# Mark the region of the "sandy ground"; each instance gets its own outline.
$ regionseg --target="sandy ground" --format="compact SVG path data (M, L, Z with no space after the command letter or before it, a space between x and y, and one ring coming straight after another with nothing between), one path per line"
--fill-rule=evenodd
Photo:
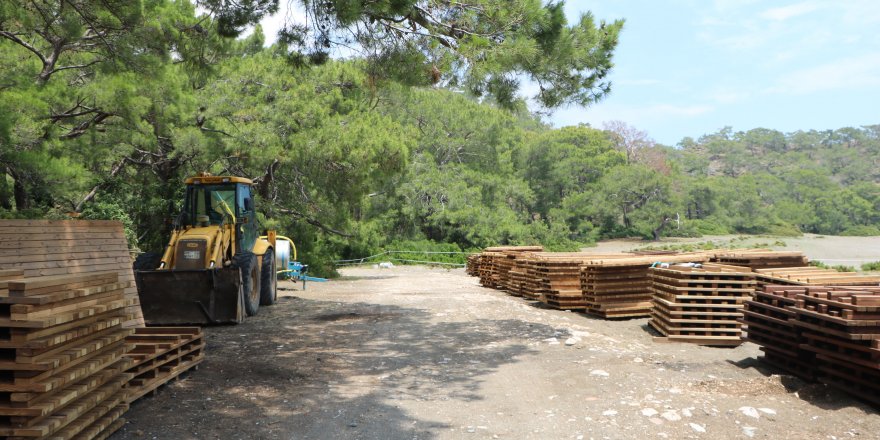
M604 321L576 313L556 311L483 287L462 271L414 267L390 269L354 268L345 270L343 280L309 284L307 291L286 282L280 302L240 325L208 328L207 357L201 368L133 405L127 414L128 424L111 439L573 439L786 438L809 439L879 438L880 420L877 410L822 385L807 384L789 376L778 376L758 362L759 348L748 343L733 349L653 342L644 320Z
M821 261L831 265L841 265L852 266L858 269L863 263L880 261L880 237L860 237L828 236L812 234L806 234L800 237L779 237L734 235L712 236L705 236L697 238L665 238L660 243L633 239L611 240L600 242L596 247L584 248L588 252L604 253L611 252L622 252L652 246L660 246L666 244L715 242L719 247L728 246L732 239L738 247L757 246L778 250L801 251L811 259Z

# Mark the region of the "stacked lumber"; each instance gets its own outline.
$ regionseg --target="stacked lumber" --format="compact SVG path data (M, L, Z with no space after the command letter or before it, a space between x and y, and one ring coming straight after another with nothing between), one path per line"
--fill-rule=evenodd
M810 381L816 378L815 354L803 349L800 345L805 341L801 340L796 324L797 314L794 309L797 303L797 295L805 293L805 288L786 285L766 285L761 287L752 300L746 301L742 320L746 333L745 340L759 345L763 355L760 360L788 373Z
M525 292L532 283L534 274L530 270L529 264L534 255L530 252L518 253L514 256L512 265L507 273L506 282L506 291L511 295L519 297L525 296Z
M480 264L481 254L472 254L467 256L466 267L466 273L471 276L479 276L479 268Z
M802 286L806 285L825 286L867 286L880 284L880 276L860 274L856 272L839 272L835 270L809 266L801 267L761 269L755 270L759 284L774 284Z
M497 247L489 247L484 250L481 255L478 273L481 285L492 288L506 288L507 281L506 276L513 264L507 261L509 256L524 252L539 252L543 250L543 246L499 246Z
M480 284L485 287L492 288L497 288L500 277L497 272L497 266L496 259L503 258L503 254L499 252L484 251L481 255L481 261L478 273Z
M746 250L726 251L716 251L716 255L711 261L714 263L747 267L751 268L752 270L770 268L784 268L802 266L807 266L809 261L805 255L799 251L774 251L763 249L750 249Z
M599 258L625 258L632 254L611 254L607 255L582 252L533 252L520 255L520 261L521 269L517 269L517 273L522 273L519 294L529 299L539 300L543 303L551 307L564 310L582 310L586 307L583 296L580 279L580 268L586 262Z
M496 288L510 293L517 288L511 277L510 271L515 268L515 259L523 252L512 250L501 251L501 257L495 260L496 264L497 284Z
M815 354L821 381L857 396L876 405L880 405L880 288L852 289L806 287L804 293L797 295L797 303L793 310L798 314L795 324L799 329L803 341L802 348Z
M649 324L671 342L685 342L703 345L724 346L734 346L742 343L742 329L740 321L745 301L753 295L755 287L755 277L750 268L716 264L706 264L701 267L671 266L667 268L655 267L650 269L651 286L653 305Z
M538 273L539 264L536 264L541 255L550 253L526 253L521 256L517 263L516 273L519 278L519 286L518 293L525 299L536 301L540 300L543 289L543 284Z
M139 305L132 267L132 262L122 224L117 221L53 220L0 220L0 269L21 269L26 277L34 277L50 275L77 274L106 271L118 272L120 282L125 283L124 294L131 304L127 309L128 315L123 323L123 327L144 327L143 316Z
M130 403L152 392L161 386L175 379L186 371L197 368L204 358L205 343L202 330L198 327L151 327L135 329L135 333L126 337L126 343L131 347L126 355L132 363L127 372L131 377L127 385L128 393L126 400Z
M626 255L610 258L595 259L587 262L582 266L580 280L587 312L605 319L614 318L628 318L649 316L652 303L648 269L660 260L666 263L701 262L708 261L708 255L701 253L675 255L668 254L658 255L644 255L638 256Z
M4 281L0 282L0 351L3 355L0 365L0 435L10 439L77 438L105 438L125 423L120 417L128 408L123 387L128 382L125 337L134 330L121 327L127 318L126 307L132 305L124 292L129 283L120 281L118 271L65 274L13 279L28 274L24 270L2 271Z
M572 256L573 257L536 258L532 263L536 289L532 291L537 293L541 302L551 307L563 310L582 310L586 307L579 281L580 267L583 263L585 257Z

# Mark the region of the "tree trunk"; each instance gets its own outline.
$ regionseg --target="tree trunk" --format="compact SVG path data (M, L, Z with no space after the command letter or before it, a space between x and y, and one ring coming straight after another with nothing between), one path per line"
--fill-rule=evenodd
M666 216L665 215L662 221L658 227L652 230L653 240L655 241L659 241L660 239L660 235L663 230L666 226L670 220L670 217Z
M24 184L22 175L15 170L14 168L7 166L6 171L13 179L13 197L15 204L15 209L20 211L30 207L30 198L27 189Z
M27 190L24 185L20 179L16 178L14 181L13 189L15 205L17 210L20 211L24 209L28 209L30 207L28 193L27 195Z
M9 187L7 182L6 173L0 173L0 208L7 210L12 210L12 201L10 197Z

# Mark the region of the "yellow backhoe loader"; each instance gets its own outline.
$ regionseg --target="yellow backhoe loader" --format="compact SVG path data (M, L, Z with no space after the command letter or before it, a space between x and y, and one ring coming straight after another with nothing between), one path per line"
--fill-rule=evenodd
M144 317L148 325L204 324L239 323L247 316L255 315L261 305L275 304L277 296L275 249L275 231L268 231L264 237L260 235L252 195L252 180L228 176L213 176L203 173L186 179L186 193L182 211L174 222L172 234L164 253L143 253L134 261L135 277Z

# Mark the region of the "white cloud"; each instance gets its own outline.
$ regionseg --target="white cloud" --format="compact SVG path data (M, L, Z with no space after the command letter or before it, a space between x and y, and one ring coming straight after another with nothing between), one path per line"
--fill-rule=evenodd
M871 87L880 87L880 53L871 53L863 56L846 58L796 71L784 76L777 81L777 85L767 90L768 92L800 95L823 91L843 89L863 89Z
M768 9L759 14L760 17L767 20L779 21L783 21L815 11L821 7L816 3L811 1L807 2L798 3L786 6Z

